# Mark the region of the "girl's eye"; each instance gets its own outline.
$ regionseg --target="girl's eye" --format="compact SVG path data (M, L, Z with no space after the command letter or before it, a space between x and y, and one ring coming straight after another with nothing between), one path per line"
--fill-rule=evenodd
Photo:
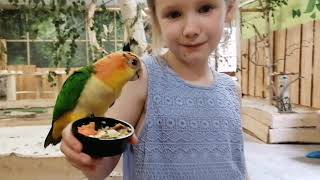
M206 13L210 12L213 8L213 6L209 5L202 5L204 6L200 7L199 11L198 9L199 13Z
M171 11L173 12L169 12L167 15L167 18L173 19L177 18L181 16L181 13L178 11Z

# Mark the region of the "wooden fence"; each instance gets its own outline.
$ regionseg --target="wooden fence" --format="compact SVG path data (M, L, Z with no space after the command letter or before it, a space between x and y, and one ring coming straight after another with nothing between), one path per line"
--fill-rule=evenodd
M274 72L285 72L298 73L295 75L289 75L291 81L299 77L303 77L293 83L290 88L290 97L292 103L311 107L320 108L320 21L315 21L303 25L299 25L289 29L277 31L272 34L273 38L273 42L271 42L271 48L273 52L274 65ZM260 97L268 97L267 76L267 68L259 65L266 64L266 59L264 55L264 42L260 42L257 37L250 39L241 41L241 65L242 69L241 76L241 81L242 91L244 95Z
M39 98L45 99L56 98L57 95L63 83L68 75L65 74L63 68L38 68L34 65L17 65L13 66L9 65L7 68L8 72L12 72L16 73L15 78L16 89L11 93L16 93L16 100L25 99L41 99ZM54 71L58 73L55 79L56 86L52 86L51 87L52 83L48 82L48 71Z

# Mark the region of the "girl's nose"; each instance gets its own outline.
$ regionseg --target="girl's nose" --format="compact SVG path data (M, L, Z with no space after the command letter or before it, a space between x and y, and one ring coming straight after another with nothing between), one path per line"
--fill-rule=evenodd
M192 39L193 39L199 36L200 32L199 22L198 21L200 20L195 17L189 16L190 17L186 17L184 26L182 34L185 38Z

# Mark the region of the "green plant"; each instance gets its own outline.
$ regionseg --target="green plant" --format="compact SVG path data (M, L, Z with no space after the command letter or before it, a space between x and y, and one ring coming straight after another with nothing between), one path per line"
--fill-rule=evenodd
M314 19L316 18L317 12L319 12L320 10L320 0L309 0L308 4L304 12L303 13L308 14L310 14L310 17ZM300 17L301 17L302 13L301 12L301 9L294 9L293 8L292 13L293 18Z
M28 32L30 32L36 36L38 34L40 26L36 26L36 24L40 24L47 21L48 17L53 25L55 32L55 42L52 49L53 55L53 63L57 68L65 59L65 65L67 73L70 69L70 61L74 58L77 47L75 40L79 38L81 31L84 31L84 27L79 27L79 23L77 21L77 17L84 15L83 11L85 4L84 0L73 0L69 6L66 0L51 0L46 3L48 1L40 0L8 0L15 7L20 10L21 14L25 15L27 18L26 28Z
M288 5L288 0L266 0L265 10L268 12L271 12L272 18L274 15L273 11L274 12L277 9L284 6Z
M77 57L77 50L79 50L78 43L76 41L85 36L86 30L85 31L86 23L85 25L86 4L86 0L47 0L49 1L41 0L8 0L18 11L17 15L21 16L21 19L26 19L26 21L23 25L23 32L29 32L31 39L42 37L40 38L54 40L54 43L51 43L50 47L40 47L43 49L36 55L43 55L43 59L49 59L49 63L37 62L40 64L57 67L66 67L66 72L68 73L72 65L84 65L74 61ZM117 28L112 26L114 14L120 22L120 13L118 12L111 11L105 8L106 3L102 3L95 14L94 19L94 25L90 28L97 32L96 33L98 43L102 45L107 43L101 43L110 41L112 32ZM54 73L49 73L48 81L54 81ZM103 55L92 57L91 63ZM104 25L111 30L105 33ZM15 26L21 23L19 23L13 21L11 25ZM8 16L8 20L13 17ZM15 28L18 29L22 29L22 28Z

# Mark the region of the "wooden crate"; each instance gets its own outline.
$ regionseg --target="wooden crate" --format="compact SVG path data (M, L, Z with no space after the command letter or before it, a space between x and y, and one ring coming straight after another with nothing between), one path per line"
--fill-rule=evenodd
M294 107L293 109L296 113L291 113L281 114L277 112L277 108L273 106L269 105L267 101L263 99L250 97L244 97L242 104L242 112L243 126L246 131L260 139L266 143L320 143L320 117L319 110L311 108L299 106Z

